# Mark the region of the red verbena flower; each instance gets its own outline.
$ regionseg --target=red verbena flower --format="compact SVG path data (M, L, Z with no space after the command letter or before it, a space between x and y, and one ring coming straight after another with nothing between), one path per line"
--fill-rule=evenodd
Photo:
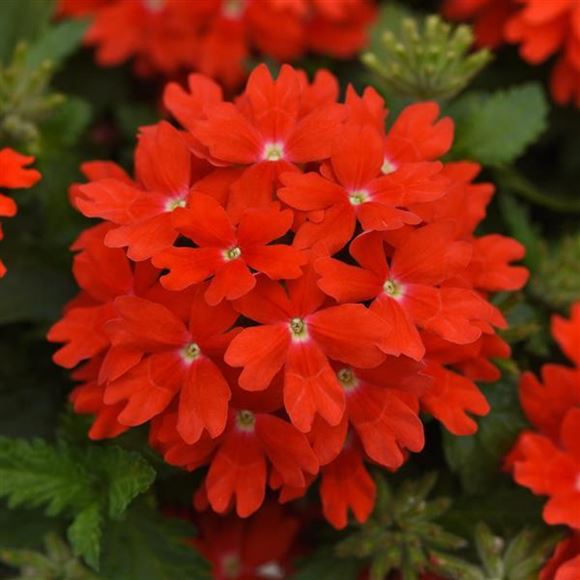
M580 108L580 28L577 24L580 18L580 4L575 0L446 0L443 6L443 13L448 17L455 20L474 20L477 44L494 48L506 43L518 44L520 56L529 63L536 65L544 62L550 58L557 57L551 76L551 90L554 100L560 104L572 103Z
M161 74L170 77L183 70L198 70L231 88L239 85L246 75L245 63L255 52L282 62L294 61L310 51L338 58L350 58L366 45L369 28L377 15L373 0L338 0L331 2L314 0L181 0L59 0L58 13L61 17L93 16L93 20L86 34L85 43L96 48L96 60L102 66L113 66L134 58L137 73L141 75Z
M580 529L580 382L580 367L570 368L561 365L549 364L541 368L543 385L530 373L524 373L520 383L520 397L523 409L535 430L526 430L521 434L506 460L507 466L512 472L517 483L530 489L536 494L550 496L543 513L545 521L550 524L565 524L576 529ZM577 366L579 362L577 338L580 331L580 304L574 304L572 318L568 321L556 315L552 321L553 335Z
M509 347L494 332L507 324L489 298L494 292L520 289L528 277L525 269L512 263L524 256L521 244L493 233L479 238L475 233L494 191L490 184L474 183L480 166L469 162L442 163L453 139L453 122L440 118L436 103L410 105L385 129L387 110L378 92L368 88L360 95L350 86L341 102L337 82L328 71L319 71L313 82L286 64L275 79L262 64L251 75L244 93L228 102L215 82L199 74L190 75L187 91L171 83L163 99L182 129L163 122L140 130L133 177L108 161L82 165L88 182L70 187L70 202L88 217L104 220L83 233L74 245L74 274L81 291L50 331L49 340L62 344L54 361L72 370L78 384L70 396L76 412L94 414L91 438L113 437L137 425L149 425L149 442L171 464L187 470L206 468L194 496L194 507L247 517L258 510L268 492L284 503L303 496L319 476L323 514L336 527L345 527L351 512L361 523L373 511L376 489L367 465L396 470L425 445L421 411L433 416L455 435L473 434L478 426L473 416L485 415L490 407L474 381L496 381L500 373L491 359L509 356ZM336 3L271 1L269 8L299 11L315 4L328 18L340 18L359 2ZM574 333L562 322L559 333L572 350ZM247 564L236 555L240 571Z
M575 580L580 574L580 534L575 532L557 545L553 555L543 568L540 574L540 580Z
M24 156L9 148L0 149L0 187L13 189L26 188L30 188L40 180L41 176L37 170L27 168L26 166L34 162L34 157ZM17 212L17 206L13 199L5 195L0 193L0 217L14 217ZM0 278L5 275L6 269L2 261L0 261ZM3 233L0 225L0 239L3 239Z
M266 502L263 507L256 515L244 520L232 515L221 517L214 514L202 514L195 520L199 527L199 536L193 540L194 545L212 564L212 578L219 580L255 580L287 577L292 571L292 557L296 549L296 541L300 526L299 519L274 502Z

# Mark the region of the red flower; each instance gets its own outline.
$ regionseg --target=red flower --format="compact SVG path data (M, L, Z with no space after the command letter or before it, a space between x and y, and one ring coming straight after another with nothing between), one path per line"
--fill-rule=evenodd
M453 20L473 20L476 39L478 46L496 48L505 42L504 31L505 24L516 8L516 3L512 0L445 0L443 7L443 15Z
M267 388L276 374L283 369L284 375L284 399L285 407L294 425L304 432L309 431L315 416L319 414L331 425L337 425L342 418L345 404L344 392L330 365L329 358L364 368L376 366L386 358L381 349L387 325L359 303L324 308L324 296L316 287L312 274L306 274L301 280L287 282L287 292L278 284L261 278L252 294L239 300L235 306L242 315L258 322L260 326L246 328L231 342L224 359L231 366L243 368L239 381L241 387L250 391L259 391Z
M446 0L442 11L450 18L459 20L474 19L478 45L496 47L506 42L519 45L519 51L522 58L530 64L539 64L556 55L557 59L551 75L551 90L554 100L560 104L573 103L580 108L580 30L577 24L580 14L580 4L574 0Z
M221 356L236 331L228 332L237 318L237 314L227 303L214 307L208 306L203 297L204 288L201 286L187 296L189 309L186 322L164 305L133 296L123 296L115 300L114 307L120 318L110 323L109 330L113 347L108 356L116 358L115 367L121 366L127 373L109 383L104 393L104 403L111 404L127 401L118 422L128 425L140 425L163 411L177 394L179 398L177 430L186 442L195 444L205 429L213 439L223 432L228 414L229 386L220 369Z
M513 472L515 481L520 485L527 487L536 494L548 495L550 498L544 508L543 515L545 521L550 525L565 524L576 529L580 529L580 490L578 484L580 469L580 408L575 408L568 411L563 420L559 436L560 446L547 437L527 432L521 435L513 451Z
M172 223L172 212L177 208L187 206L191 183L206 175L208 167L198 160L194 163L184 138L177 130L163 122L156 127L143 129L136 153L136 169L138 184L132 184L115 177L99 179L76 188L76 205L85 216L103 218L119 226L108 232L105 241L109 247L128 248L127 256L136 261L145 260L172 245L178 234Z
M208 468L194 499L195 508L249 515L261 507L268 487L278 493L280 503L303 496L322 471L321 493L325 516L338 528L347 524L349 509L362 522L374 508L375 485L364 464L368 462L395 470L425 445L420 410L430 413L455 435L473 434L477 426L472 415L483 415L490 409L474 380L497 380L499 372L490 359L509 356L509 348L494 332L506 322L488 299L492 292L519 289L527 278L526 270L511 263L522 256L522 246L505 237L474 235L493 193L492 185L474 183L480 167L472 163L443 164L439 160L450 148L454 127L433 102L407 107L384 134L385 102L374 90L348 91L344 103L338 103L338 82L324 70L309 84L305 74L284 65L277 80L261 65L251 76L246 89L234 102L225 101L217 84L197 74L190 76L188 93L173 83L165 92L165 103L186 130L179 130L164 122L141 130L133 178L111 162L93 162L82 167L90 182L70 187L71 202L85 214L105 221L82 234L75 246L74 274L82 290L48 334L51 341L64 343L54 359L69 369L84 361L73 377L80 383L70 397L77 412L94 414L91 438L113 437L133 425L150 424L150 443L172 464L190 470ZM316 7L330 19L342 19L359 1L331 5L316 0ZM289 11L298 18L311 1L268 0L267 9ZM561 340L572 353L575 330L559 322Z
M349 441L339 456L332 462L322 468L320 491L323 512L325 517L335 528L340 529L346 527L348 520L348 513L350 509L359 523L364 523L373 511L376 493L376 485L365 467L362 456L355 441Z
M206 111L206 118L197 122L192 131L194 136L204 148L207 158L216 165L241 165L247 167L242 176L233 186L229 202L229 208L234 218L238 218L244 208L267 206L274 198L274 188L281 173L296 170L295 164L318 161L328 158L343 115L341 107L334 103L323 104L308 112L303 112L304 87L300 75L289 66L283 66L277 79L273 80L266 66L261 64L250 75L243 98L237 105L230 103L217 104ZM228 134L228 139L223 139L224 134Z
M218 580L256 580L274 577L286 577L291 571L291 557L300 527L300 521L274 502L267 502L260 511L250 518L244 520L231 515L227 517L221 517L214 514L203 514L198 519L200 536L194 540L195 545L212 564L212 577Z
M558 365L552 364L542 367L543 386L531 373L524 373L520 385L520 397L523 409L538 433L528 430L523 432L506 459L506 465L512 472L517 483L530 489L537 494L551 497L544 508L544 520L550 524L564 524L580 530L580 368L571 369ZM553 333L568 354L576 360L577 347L574 341L578 333L580 305L575 304L572 319L568 321L556 316L552 322Z
M157 267L169 269L169 273L162 278L162 284L170 290L181 290L206 279L212 277L205 297L208 303L214 305L225 299L234 300L245 295L253 289L256 283L250 268L263 273L272 279L291 279L300 277L302 273L301 267L307 262L306 257L292 246L281 244L266 245L285 235L291 227L293 216L291 211L279 211L276 207L245 210L241 217L239 225L235 227L222 206L212 198L198 193L191 200L187 209L178 209L174 214L173 225L176 230L196 244L196 248L172 248L156 256L154 262Z
M322 166L321 173L287 174L281 179L285 186L278 193L280 199L295 209L308 212L326 210L322 220L311 221L303 225L298 232L296 242L298 247L306 248L318 244L324 244L329 253L334 253L342 248L353 236L357 218L364 230L388 230L400 228L406 224L418 224L422 219L404 208L416 203L431 201L444 195L446 182L437 176L442 166L438 163L407 164L394 173L383 175L382 170L385 160L383 138L372 126L345 126L337 139L328 165Z
M489 304L470 289L450 287L443 284L467 266L471 257L470 244L453 240L453 228L445 223L426 226L408 233L388 252L393 255L388 261L382 235L373 233L363 234L354 240L350 248L351 254L362 267L352 266L333 258L324 258L317 261L315 266L321 277L319 285L328 294L340 302L347 302L373 299L371 310L392 324L385 341L389 354L404 354L420 361L426 352L417 328L430 330L446 340L459 344L472 343L481 336L482 326L490 322L501 326L503 322Z
M349 58L366 45L368 30L376 14L372 0L350 0L331 3L317 0L196 0L60 0L58 8L59 14L75 17L91 14L95 17L85 37L86 44L95 45L97 62L103 66L113 66L134 58L137 72L142 75L158 74L173 75L183 69L196 69L218 80L229 88L237 86L245 77L245 63L254 51L282 62L296 60L310 50L338 58Z
M219 513L224 513L234 506L239 517L246 517L256 511L264 500L268 474L275 471L287 485L304 488L307 474L315 475L320 467L305 435L286 421L268 412L254 412L254 410L230 408L229 418L223 435L214 441L205 435L194 445L188 445L174 432L176 418L172 415L165 415L152 434L152 443L163 450L166 461L171 464L181 466L191 470L206 463L211 464L204 483L208 501L212 508Z
M24 156L9 148L0 149L0 187L7 188L29 188L36 184L41 178L40 172L31 169L25 167L34 161L34 157ZM0 193L0 217L14 217L17 212L17 207L15 202L11 198ZM6 269L2 261L0 261L0 278L5 275ZM3 239L3 233L0 225L0 239Z
M580 576L580 534L574 533L559 543L556 548L554 553L548 562L541 571L539 580L574 580Z

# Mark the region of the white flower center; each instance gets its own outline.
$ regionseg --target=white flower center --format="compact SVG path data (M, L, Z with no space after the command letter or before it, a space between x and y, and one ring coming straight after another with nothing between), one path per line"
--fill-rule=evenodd
M399 298L402 294L403 290L402 286L393 280L389 279L385 281L383 286L384 292L388 295L393 298Z
M201 349L198 344L194 343L189 343L191 344L186 345L181 352L181 356L187 363L191 363L198 358L201 354Z
M232 261L239 258L241 256L242 252L240 248L241 247L236 246L224 251L223 254L226 261Z
M350 192L349 196L349 200L352 205L360 205L366 202L369 198L369 194L367 190L358 190Z
M263 159L269 161L278 161L282 159L284 155L284 148L283 143L279 142L271 142L273 143L268 143L264 146Z
M397 170L397 166L391 161L386 157L385 156L383 164L381 167L381 172L386 175L392 173Z

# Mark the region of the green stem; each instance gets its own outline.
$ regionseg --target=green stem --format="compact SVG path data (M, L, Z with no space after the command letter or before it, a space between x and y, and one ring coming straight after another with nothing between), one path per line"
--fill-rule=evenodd
M547 208L558 213L580 213L580 199L573 200L546 194L537 188L526 178L514 169L500 168L494 170L495 178L500 187L510 191L533 204Z

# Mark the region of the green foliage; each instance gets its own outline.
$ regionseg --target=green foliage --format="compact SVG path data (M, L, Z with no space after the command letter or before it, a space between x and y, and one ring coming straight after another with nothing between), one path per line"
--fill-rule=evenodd
M336 545L337 556L362 558L369 562L371 580L380 580L388 576L391 571L399 569L404 580L414 580L419 578L419 571L432 570L445 574L448 568L441 563L445 554L462 548L466 544L463 539L447 531L436 522L449 510L450 502L446 497L428 501L427 499L435 484L437 479L435 474L429 474L418 480L406 479L400 487L394 491L383 477L377 477L378 495L375 510L371 519ZM469 571L472 567L466 562L462 562L462 570ZM454 558L453 562L458 565L459 561Z
M210 578L208 564L186 541L194 535L194 530L190 524L163 516L147 505L139 505L127 512L127 517L119 521L114 521L107 527L104 539L102 564L100 573L108 580L181 580Z
M98 576L86 568L72 553L68 545L57 534L48 534L45 538L45 548L44 552L21 549L0 549L0 560L14 568L20 568L20 575L11 580L29 579L34 580L98 580Z
M482 569L478 578L482 580L494 580L498 579L513 580L536 580L543 564L559 539L559 534L547 534L534 530L525 529L518 534L507 544L501 537L494 535L488 526L481 521L475 528L475 544L479 558L482 564Z
M502 166L513 162L524 153L527 148L538 139L546 127L548 108L544 90L537 84L528 84L492 93L484 92L470 92L460 98L451 105L447 112L456 120L456 135L453 150L453 157L457 159L472 159L489 166Z
M465 25L454 27L444 22L437 16L429 16L421 22L396 5L385 5L380 23L384 27L375 29L381 31L380 40L372 43L371 50L363 55L362 60L376 75L388 94L415 99L449 99L463 90L491 59L491 53L487 50L472 52L473 35L470 28Z
M490 414L478 420L478 430L474 435L460 437L444 432L443 437L443 444L446 458L450 468L458 475L465 491L472 494L485 491L501 477L500 472L502 459L512 446L517 435L526 425L519 403L516 384L505 380L485 388L485 394L491 406Z
M342 557L338 558L334 550L330 548L325 548L318 551L313 555L310 555L297 564L298 571L292 576L292 580L352 580L358 577L366 564L355 558Z
M534 296L553 309L562 311L567 313L571 304L580 298L580 272L578 268L580 261L580 234L576 232L565 236L556 242L544 252L538 262L536 275L531 279L530 290Z
M149 488L155 477L154 471L138 454L125 451L117 447L102 447L74 448L63 443L52 446L42 440L28 440L0 438L0 496L7 497L9 507L45 507L48 515L63 514L74 519L67 533L76 555L82 556L94 568L98 568L100 548L101 525L104 518L120 518L128 505L136 496Z
M0 5L0 64L6 64L11 57L17 44L23 41L32 41L39 37L48 28L54 9L54 0L1 0Z
M41 66L46 61L51 62L55 68L62 65L66 58L72 55L80 46L85 32L87 28L87 22L80 20L71 20L58 23L51 27L41 36L34 42L27 56L27 64L30 69L35 69Z

